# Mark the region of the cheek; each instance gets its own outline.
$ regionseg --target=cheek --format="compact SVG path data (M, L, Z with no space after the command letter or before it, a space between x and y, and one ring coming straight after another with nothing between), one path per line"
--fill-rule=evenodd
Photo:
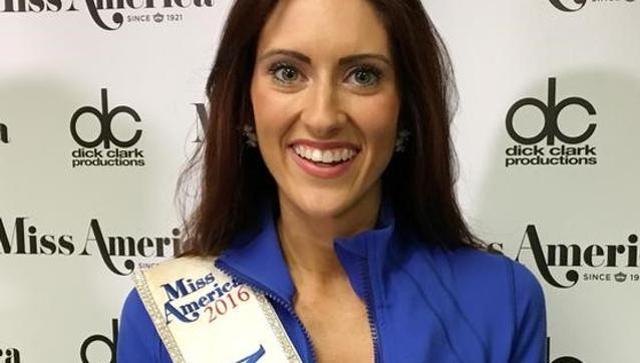
M258 80L251 86L251 97L256 131L260 153L272 175L276 176L279 175L284 161L282 151L284 147L282 143L288 128L288 119L287 115L290 111L290 103L278 92L274 90L263 80Z
M269 107L273 100L272 92L265 86L261 80L255 80L255 78L251 88L251 98L254 114L254 118L257 128L261 130L263 124L271 122L273 120L275 112L273 107Z
M273 144L283 131L286 121L286 103L284 99L278 95L278 93L271 89L262 81L258 81L251 87L251 97L256 127L259 143L269 144L273 148Z
M385 150L376 150L376 152L384 152L388 153L392 152L392 147L395 141L394 136L396 132L399 109L399 103L395 95L382 95L378 96L365 98L359 101L357 106L358 114L355 118L359 124L359 127L364 134L366 143L371 147L378 149L382 148Z

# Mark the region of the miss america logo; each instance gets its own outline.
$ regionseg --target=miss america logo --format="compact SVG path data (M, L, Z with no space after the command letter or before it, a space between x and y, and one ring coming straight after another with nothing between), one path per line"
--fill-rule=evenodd
M71 234L58 234L46 232L40 232L36 226L30 223L26 223L27 217L18 217L13 220L13 225L6 223L0 216L0 254L11 255L50 256L56 255L63 256L70 256L75 255L88 256L98 253L106 267L115 274L123 276L130 275L135 269L134 259L159 258L177 254L181 232L177 227L171 230L172 237L141 237L110 235L105 234L102 227L97 219L90 220L80 253ZM122 264L116 263L119 259ZM121 258L126 258L122 262Z
M122 25L125 19L122 12L117 10L128 10L139 11L150 9L162 8L167 10L175 8L181 9L193 6L199 8L214 6L214 0L84 0L87 9L93 21L102 29L110 31L119 29ZM0 0L0 12L9 13L42 13L40 12L78 11L77 3L82 0ZM168 20L181 21L183 17L179 14L168 14ZM141 21L138 16L127 16L127 22ZM162 16L156 12L154 17L154 21L159 22L156 17ZM102 15L106 11L112 12L111 16ZM145 14L146 18L152 15ZM105 19L111 19L106 22Z
M172 283L162 285L168 299L164 304L165 320L167 324L172 322L171 316L184 323L191 323L197 321L203 312L207 318L210 324L219 317L224 315L250 299L250 294L245 290L246 286L234 279L219 285L212 273L206 275L196 279L188 278L181 278Z
M528 262L532 259L540 274L548 284L554 287L564 289L571 288L577 285L580 280L587 282L624 284L640 284L640 252L638 246L638 235L630 234L622 243L568 243L544 244L535 225L528 225L524 233L514 260L522 262ZM503 244L493 244L492 248L502 250ZM566 271L564 274L554 273L557 268Z

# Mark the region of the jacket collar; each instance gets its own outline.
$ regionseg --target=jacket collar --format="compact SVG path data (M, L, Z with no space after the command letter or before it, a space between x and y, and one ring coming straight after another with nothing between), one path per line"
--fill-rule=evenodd
M295 292L295 287L280 247L275 218L277 205L276 201L270 198L265 198L260 205L260 216L259 227L257 231L246 231L238 234L218 259L224 264L240 275L236 277L256 285L261 289L286 301L292 303ZM339 257L344 256L343 251L347 251L353 258L339 258L352 283L355 279L356 267L352 264L359 259L369 259L369 264L378 263L370 267L369 271L382 271L381 264L392 241L396 225L394 210L390 198L383 194L376 224L373 229L363 231L351 237L337 238L334 242L334 248ZM358 294L362 297L362 290L354 286Z

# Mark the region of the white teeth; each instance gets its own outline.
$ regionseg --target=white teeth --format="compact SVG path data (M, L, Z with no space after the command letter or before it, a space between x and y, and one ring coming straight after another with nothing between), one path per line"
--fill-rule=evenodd
M311 160L314 161L318 162L322 161L322 153L320 150L316 149L312 152L311 156Z
M321 150L301 145L294 145L293 148L294 152L301 157L316 162L329 163L341 161L346 161L354 157L356 153L355 151L347 148L330 150Z
M332 151L326 150L322 153L322 162L325 163L331 163L333 160L333 153L331 152Z

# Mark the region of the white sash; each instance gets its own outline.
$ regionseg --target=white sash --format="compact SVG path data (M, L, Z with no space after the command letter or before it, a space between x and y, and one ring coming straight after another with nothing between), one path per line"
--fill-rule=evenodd
M271 305L263 295L232 279L214 266L214 258L188 257L180 257L159 264L147 270L138 272L133 276L139 294L173 362L178 363L263 363L302 362Z

